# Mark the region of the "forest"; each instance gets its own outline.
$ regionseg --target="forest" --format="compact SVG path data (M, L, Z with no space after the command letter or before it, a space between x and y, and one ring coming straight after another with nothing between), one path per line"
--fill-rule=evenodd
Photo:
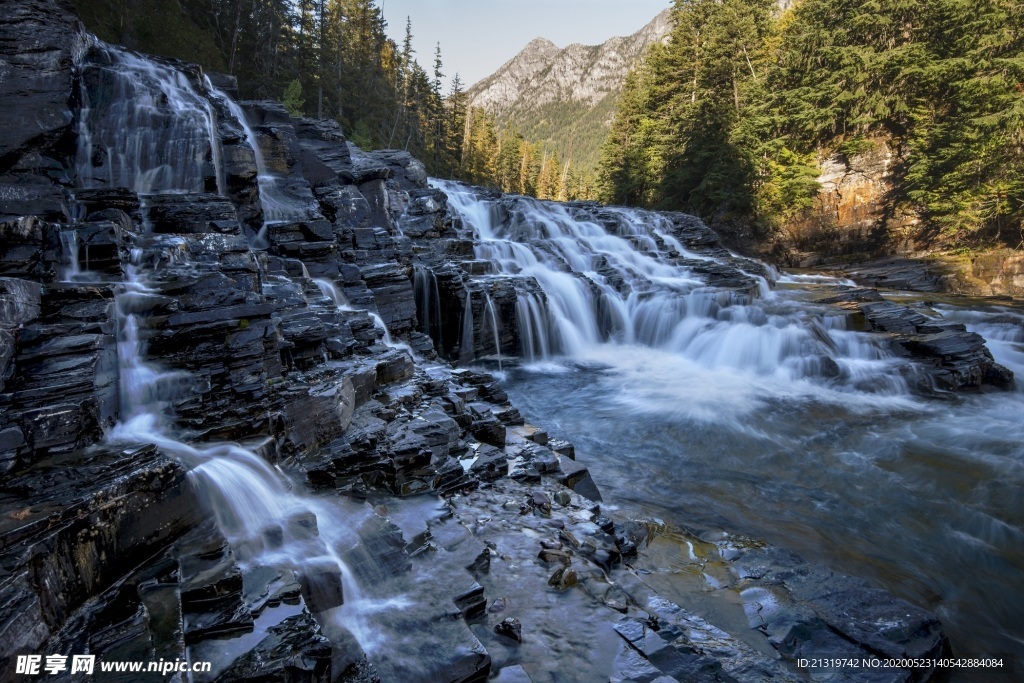
M675 26L668 44L656 46L629 76L599 166L599 195L608 202L690 211L714 222L740 217L771 230L812 207L820 160L833 154L848 157L883 142L896 151L891 210L909 210L946 243L1020 245L1024 237L1024 9L1014 0L803 0L780 14L775 0L675 0Z

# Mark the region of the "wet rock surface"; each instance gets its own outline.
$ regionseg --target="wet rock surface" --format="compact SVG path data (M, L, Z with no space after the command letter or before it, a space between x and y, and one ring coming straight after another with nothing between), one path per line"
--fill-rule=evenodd
M918 388L923 392L989 389L1008 390L1014 386L1014 376L1011 371L995 362L982 337L978 333L969 332L963 324L947 322L908 306L885 300L876 290L851 288L818 300L819 303L835 304L845 310L859 312L858 321L865 330L884 335L891 340L891 345L915 361Z
M85 47L85 34L76 18L61 4L44 0L31 0L13 5L5 13L0 40L0 49L5 59L5 75L0 84L0 94L6 103L0 116L0 164L3 168L44 169L58 175L60 167L59 159L67 150L61 148L61 143L71 130L74 116L71 105L74 60Z
M757 548L729 553L730 579L719 588L750 607L751 623L718 625L662 595L643 562L655 525L602 510L599 486L569 443L524 422L494 374L450 366L544 355L519 310L546 297L536 275L498 271L495 259L477 258L471 231L450 209L446 192L428 186L423 164L402 151L359 151L334 123L292 118L275 102L242 102L244 119L206 84L197 68L165 62L210 108L187 187L151 195L118 185L102 154L77 159L72 128L76 64L87 95L117 76L115 54L96 46L86 55L82 30L57 2L29 0L0 22L0 51L14 74L0 82L8 103L0 117L0 680L9 680L19 653L94 654L101 660L207 660L213 667L194 681L534 681L577 680L696 681L808 680L795 659L835 652L927 656L947 647L935 617L869 587L782 553ZM136 385L124 379L117 347L135 336L158 377L146 386L161 415L196 453L225 457L243 446L283 476L280 497L315 490L318 503L345 511L346 529L325 528L314 513L291 511L252 539L238 539L199 496L202 477L157 445L118 443L112 430L131 418ZM701 221L681 214L649 215L662 232L641 234L622 211L581 202L564 211L701 278L723 305L755 299L772 278L770 268L730 253ZM1011 382L976 336L866 294L846 294L829 305L854 307L868 327L893 338L945 390ZM627 281L608 261L593 262L610 290L566 272L588 295L644 296L675 283ZM490 194L502 228L529 235L529 199ZM266 561L288 539L299 539L308 555L300 567Z
M3 560L3 601L0 610L0 627L5 635L0 659L5 665L5 672L13 670L13 656L28 651L57 651L62 638L85 638L96 632L68 633L68 625L101 611L89 604L95 597L110 591L117 593L125 573L162 550L200 522L195 495L187 483L185 469L150 445L118 450L97 448L49 457L34 463L33 467L7 474L0 497L0 550Z

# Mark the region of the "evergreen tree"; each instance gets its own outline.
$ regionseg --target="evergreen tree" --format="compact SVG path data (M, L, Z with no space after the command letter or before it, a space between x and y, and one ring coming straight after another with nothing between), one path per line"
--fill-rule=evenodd
M282 103L291 116L301 116L305 102L302 98L302 88L300 80L296 79L291 82L285 90Z
M463 157L463 149L467 119L468 100L459 75L455 74L452 81L449 93L446 98L444 104L445 121L446 167L440 172L447 177L453 177L458 174Z

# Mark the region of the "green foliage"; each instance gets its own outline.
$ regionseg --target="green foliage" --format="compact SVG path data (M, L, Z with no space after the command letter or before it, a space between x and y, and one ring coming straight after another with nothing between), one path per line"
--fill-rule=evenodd
M282 103L291 116L301 116L305 102L302 98L302 86L299 80L295 78L286 88L283 95Z
M759 169L757 158L758 137L740 123L757 117L757 100L750 95L759 89L758 67L762 64L771 25L771 0L697 0L693 2L678 0L674 12L675 25L668 44L652 49L638 72L627 79L611 133L603 148L599 176L601 196L608 201L665 208L683 208L708 217L748 214L754 209Z
M459 163L452 171L451 175L475 184L492 187L507 192L561 201L593 198L595 192L591 178L572 164L571 159L563 160L557 151L528 140L514 127L499 129L493 114L479 108L471 108L464 113L465 127Z
M74 6L85 25L103 40L159 55L194 62L198 61L213 70L223 70L225 65L213 32L194 10L200 0L183 0L171 3L161 0L73 0Z
M595 169L599 161L602 143L608 132L608 122L612 119L620 92L611 92L593 107L574 101L557 101L548 103L524 112L514 112L497 122L501 128L515 128L526 138L536 142L564 157L571 157L580 168Z
M1000 241L1020 240L1024 213L1024 14L1016 0L805 0L778 17L770 0L676 0L675 27L668 45L655 48L627 81L612 128L602 149L599 171L601 197L612 202L693 210L708 218L745 214L768 224L782 223L812 207L817 189L817 157L835 152L849 158L870 152L883 139L897 152L893 200L917 211L929 227L938 227L960 238L987 234Z
M350 130L349 139L355 144L361 148L366 149L370 149L374 145L370 126L365 119L358 119Z

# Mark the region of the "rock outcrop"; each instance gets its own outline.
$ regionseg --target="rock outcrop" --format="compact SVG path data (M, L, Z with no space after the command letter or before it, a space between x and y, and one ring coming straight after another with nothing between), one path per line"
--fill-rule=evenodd
M808 267L838 259L861 259L914 249L904 238L918 222L918 217L901 209L894 214L892 194L895 187L894 171L898 163L897 153L886 140L873 140L866 151L848 155L836 153L820 158L821 172L817 180L820 185L814 207L787 224L784 237L792 265Z
M875 290L853 288L836 295L820 299L818 303L837 304L844 309L858 312L851 321L850 329L862 329L884 335L897 352L913 358L916 362L908 368L908 373L921 392L975 390L984 388L1011 389L1014 385L1014 374L994 361L981 335L968 331L963 324L936 320L910 307L887 301Z

